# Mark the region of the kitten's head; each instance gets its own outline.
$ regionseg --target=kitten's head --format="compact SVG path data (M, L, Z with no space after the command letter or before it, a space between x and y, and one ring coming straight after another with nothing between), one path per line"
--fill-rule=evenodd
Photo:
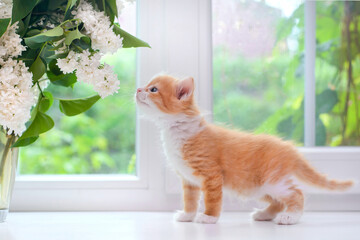
M191 77L180 80L167 75L161 75L152 79L145 87L137 89L136 96L136 101L139 108L142 113L149 117L165 117L174 116L178 114L184 114L188 116L195 116L199 114L199 112L194 102L194 81Z

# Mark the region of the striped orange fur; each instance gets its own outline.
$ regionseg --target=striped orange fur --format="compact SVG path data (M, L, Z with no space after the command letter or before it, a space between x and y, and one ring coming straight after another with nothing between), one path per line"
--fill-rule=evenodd
M268 202L269 206L265 209L256 211L253 215L254 220L273 220L279 224L293 224L298 221L303 211L304 199L303 193L293 182L293 176L307 183L330 190L345 190L353 185L352 181L329 180L325 176L320 174L308 163L291 142L284 141L277 137L262 134L258 135L223 128L209 123L205 121L194 101L194 82L192 78L180 80L165 74L154 78L145 87L137 89L136 100L141 112L159 125L161 129L165 153L177 172L183 180L184 210L176 215L177 221L194 221L204 223L215 223L220 215L222 202L223 189L225 188L244 196L256 198ZM200 191L204 192L205 212L196 215Z

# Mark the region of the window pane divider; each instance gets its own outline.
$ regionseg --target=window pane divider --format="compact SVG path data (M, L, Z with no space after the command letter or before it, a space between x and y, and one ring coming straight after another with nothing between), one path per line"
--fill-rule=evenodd
M316 110L315 73L316 44L316 2L312 1L306 0L305 5L305 62L304 66L305 68L305 78L304 80L305 84L304 88L305 92L304 97L304 146L309 147L315 146L316 131L316 127L315 114Z

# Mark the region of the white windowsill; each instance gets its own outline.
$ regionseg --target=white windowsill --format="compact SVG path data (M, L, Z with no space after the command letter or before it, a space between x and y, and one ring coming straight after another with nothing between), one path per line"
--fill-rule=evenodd
M107 175L103 174L95 175L88 174L86 175L23 175L17 176L16 181L16 189L83 189L98 189L131 188L146 188L147 186L146 182L138 177L133 175L118 174L111 174Z
M300 147L298 148L300 152L307 156L314 158L316 158L316 160L326 160L337 159L337 160L341 159L352 160L356 160L360 161L360 147L358 146L353 146L345 147L347 146L335 147L327 147L323 146L325 147Z
M285 226L277 225L272 222L255 222L251 220L248 212L223 212L218 224L212 225L174 222L172 212L78 212L56 213L52 212L42 213L18 213L10 213L6 223L0 223L0 239L15 240L34 240L67 239L78 240L82 239L93 240L128 239L126 240L147 239L165 240L170 239L251 239L255 240L270 239L290 239L294 240L307 239L319 239L336 240L341 239L352 240L358 239L360 234L360 212L305 212L298 225Z

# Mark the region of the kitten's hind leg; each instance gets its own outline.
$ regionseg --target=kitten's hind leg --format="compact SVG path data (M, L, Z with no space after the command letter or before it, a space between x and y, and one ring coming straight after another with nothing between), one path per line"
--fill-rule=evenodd
M303 212L304 201L304 197L302 192L301 190L294 187L293 187L288 190L292 190L292 193L286 196L280 197L279 200L281 202L286 206L286 211L278 214L276 218L274 219L275 223L282 225L289 225L296 224L299 220Z
M263 200L270 203L270 204L267 208L263 209L257 209L251 214L253 219L257 221L270 221L274 219L279 212L283 211L284 207L284 204L272 198L268 195L267 195L261 200Z

